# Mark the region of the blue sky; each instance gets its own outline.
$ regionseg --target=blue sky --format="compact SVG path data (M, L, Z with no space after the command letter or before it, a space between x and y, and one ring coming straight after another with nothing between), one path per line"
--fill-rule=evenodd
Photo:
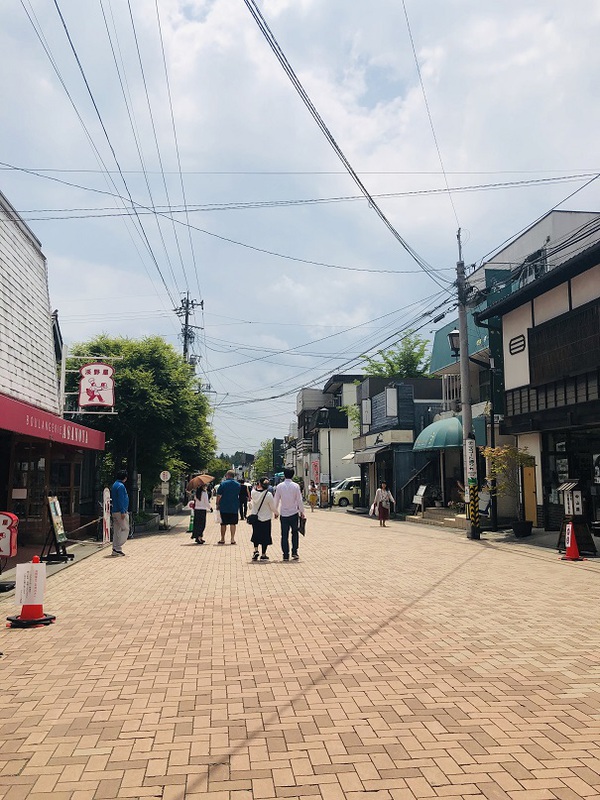
M100 123L54 4L43 0L8 0L0 5L0 46L9 80L3 80L0 187L41 239L48 262L52 307L58 308L66 341L80 341L99 332L137 336L157 333L178 347L179 321L172 310L186 290L204 303L204 313L197 309L199 373L210 387L220 451L255 450L262 440L286 434L295 409L295 389L338 370L359 371L357 356L412 324L428 337L435 327L426 313L439 304L451 305L457 226L462 228L465 261L472 264L565 198L599 168L597 158L600 5L592 0L578 0L576 6L555 0L505 0L502 4L465 0L406 0L405 6L446 177L442 173L418 75L402 2L387 0L351 4L348 0L268 0L259 7L288 59L345 155L398 232L436 272L436 283L405 252L358 191L298 97L242 0L131 0L133 27L126 2L61 0L58 4L107 134ZM598 188L594 183L560 208L598 210ZM179 152L175 146L156 10L158 5ZM138 222L125 215L117 194L138 204ZM55 64L63 86L37 36L36 27ZM507 181L545 181L507 188ZM268 402L254 402L277 393L285 396ZM189 216L183 213L182 179Z

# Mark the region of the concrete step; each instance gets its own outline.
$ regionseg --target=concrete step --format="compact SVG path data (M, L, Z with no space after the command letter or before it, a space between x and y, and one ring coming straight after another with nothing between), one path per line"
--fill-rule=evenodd
M429 516L427 514L423 517L421 516L407 515L405 521L413 523L421 524L440 527L445 527L462 530L466 530L466 518L463 516L446 516L444 517L436 515L435 517Z

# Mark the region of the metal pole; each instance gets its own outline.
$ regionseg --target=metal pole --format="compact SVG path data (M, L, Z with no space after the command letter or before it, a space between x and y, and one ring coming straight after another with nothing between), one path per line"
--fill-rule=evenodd
M332 486L331 463L331 432L329 414L328 412L328 425L329 423L328 432L328 508L331 509L332 505Z
M463 262L460 235L460 228L458 234L459 260L456 265L458 302L460 378L461 382L461 406L463 438L464 474L465 491L468 489L467 522L467 539L480 539L479 518L479 507L476 448L473 430L470 387L469 353L467 320L465 267Z
M495 408L494 404L495 392L495 363L493 358L490 358L490 414L491 418L490 431L490 447L494 448L496 443L495 432ZM490 480L490 518L492 531L498 531L497 500L497 481L494 473Z

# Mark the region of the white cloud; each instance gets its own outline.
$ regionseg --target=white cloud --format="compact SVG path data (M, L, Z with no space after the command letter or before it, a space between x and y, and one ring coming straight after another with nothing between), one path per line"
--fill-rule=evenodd
M281 410L293 412L293 401L225 409L231 399L275 393L269 387L291 388L326 371L325 359L287 354L257 362L237 344L285 349L376 317L438 292L438 287L422 274L364 201L316 205L191 213L192 225L257 247L320 262L376 269L415 270L414 274L382 275L346 272L275 258L194 231L192 238L206 316L199 341L228 352L203 351L206 373L222 405L215 418L221 449L234 451L288 430ZM578 0L577 11L561 0L507 0L501 4L483 4L474 0L406 2L427 95L450 185L493 182L596 168L596 132L600 124L596 87L600 56L597 47L600 8L594 0ZM189 204L271 201L354 195L359 191L343 170L293 89L242 2L234 0L160 0L160 10ZM353 4L344 0L270 0L260 6L282 48L345 154L373 193L407 192L444 186L400 4L387 0ZM143 240L119 218L30 221L48 256L53 305L60 308L66 336L77 340L102 330L130 335L156 331L176 345L177 318L152 311L172 307ZM30 168L99 169L76 117L23 11L0 5L0 44L9 81L3 81L4 123L0 132L1 161ZM126 170L139 170L139 160L99 7L63 0L61 7L120 164ZM563 198L575 184L455 194L467 261L474 261ZM381 207L408 242L435 267L453 268L457 222L444 194L382 199ZM172 173L177 169L153 0L134 0L132 7L165 168ZM0 188L20 210L115 207L114 198L19 173L2 171ZM155 203L166 202L127 7L111 4ZM116 167L52 4L39 4L35 11L62 76L106 163ZM308 347L306 351L341 355L327 362L332 369L413 317L407 312L381 321L381 331L358 331ZM152 217L141 216L147 236L176 303L186 287L171 225L162 225L171 267ZM199 297L186 228L175 226L192 296ZM113 191L100 174L59 172L54 176L88 187ZM142 175L126 173L131 193L143 205L151 204ZM599 187L593 186L568 204L570 208L597 208ZM177 174L166 176L172 203L182 203ZM212 327L217 315L254 322L233 327ZM83 322L72 310L92 306L95 314ZM121 194L126 192L118 175L113 176ZM222 369L245 359L249 365Z

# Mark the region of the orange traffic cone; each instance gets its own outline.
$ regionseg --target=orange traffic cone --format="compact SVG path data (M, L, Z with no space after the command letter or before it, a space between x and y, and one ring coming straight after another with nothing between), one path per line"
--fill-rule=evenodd
M56 618L54 615L45 614L43 608L43 604L23 604L21 614L17 616L7 618L9 624L7 627L15 628L36 627L47 625L53 623ZM39 564L40 560L39 556L35 556L31 559L33 564Z
M578 561L585 560L580 556L576 539L573 522L569 522L566 526L565 536L566 554L561 560Z

